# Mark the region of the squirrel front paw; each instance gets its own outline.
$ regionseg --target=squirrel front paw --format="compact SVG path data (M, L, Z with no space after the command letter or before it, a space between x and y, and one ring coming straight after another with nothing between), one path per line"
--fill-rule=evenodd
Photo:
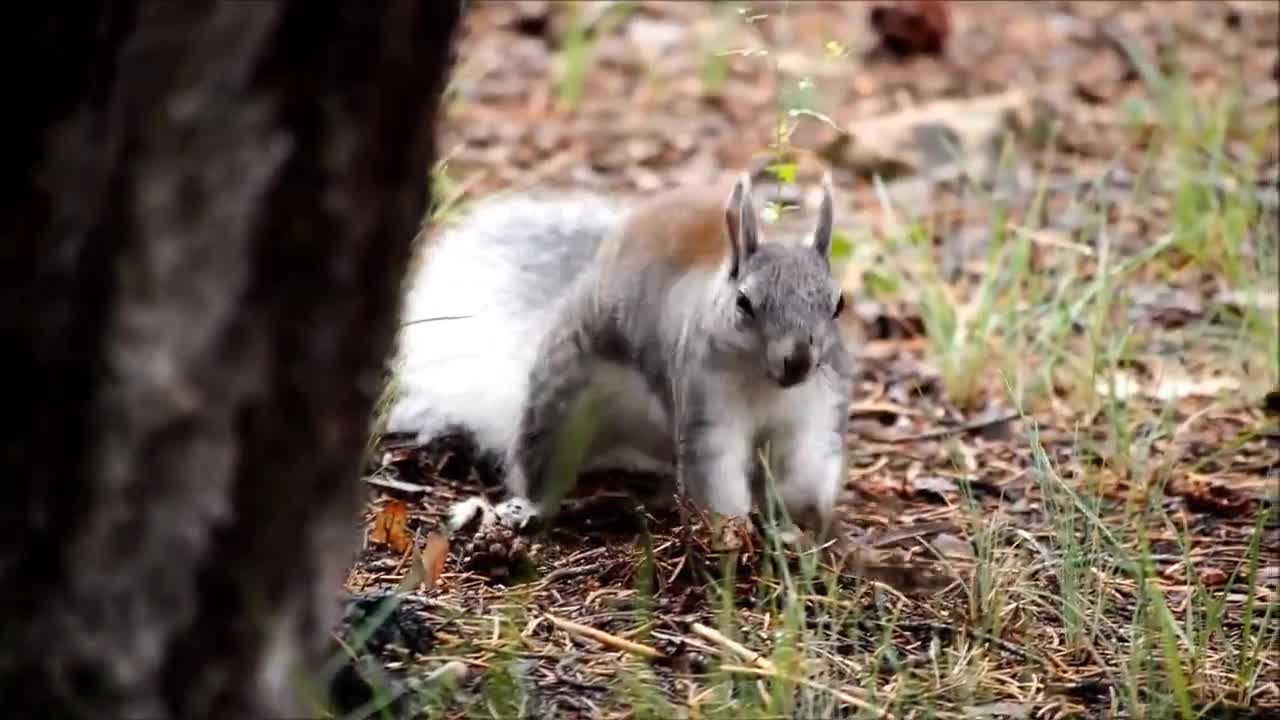
M512 496L495 506L494 510L499 522L505 526L514 530L523 530L535 524L539 516L537 509L531 501L518 496Z
M448 525L452 534L466 531L474 532L494 526L501 526L517 532L526 530L535 525L539 515L535 506L528 500L514 495L494 506L482 497L477 496L455 504L451 509Z

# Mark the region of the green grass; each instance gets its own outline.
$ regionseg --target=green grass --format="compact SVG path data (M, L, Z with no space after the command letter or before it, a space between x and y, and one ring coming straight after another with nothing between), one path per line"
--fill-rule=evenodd
M603 10L597 11L595 5L584 3L558 3L555 10L568 12L570 18L566 29L560 39L560 46L557 60L558 70L556 93L561 106L570 110L577 106L589 75L597 39L611 32L638 8L635 2L620 0L605 3Z

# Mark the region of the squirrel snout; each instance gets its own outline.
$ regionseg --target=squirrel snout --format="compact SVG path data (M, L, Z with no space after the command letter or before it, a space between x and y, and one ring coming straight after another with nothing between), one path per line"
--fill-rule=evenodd
M812 360L813 356L810 343L803 340L792 340L772 343L769 352L771 373L780 386L788 388L800 383L808 376L813 364Z

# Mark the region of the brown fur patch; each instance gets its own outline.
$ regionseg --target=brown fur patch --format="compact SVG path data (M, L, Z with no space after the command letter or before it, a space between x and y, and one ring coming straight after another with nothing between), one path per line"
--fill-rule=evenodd
M678 269L715 269L729 254L725 211L730 194L730 187L717 185L707 188L682 188L665 191L639 206L631 213L621 229L604 248L605 256L623 265L665 260Z

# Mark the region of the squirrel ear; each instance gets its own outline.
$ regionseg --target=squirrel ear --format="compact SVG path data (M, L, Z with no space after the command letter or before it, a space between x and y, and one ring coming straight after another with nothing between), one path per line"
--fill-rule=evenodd
M829 257L833 232L833 192L831 175L829 171L824 171L822 178L822 198L819 210L817 226L813 235L813 246L824 259Z
M736 277L741 264L744 260L755 252L758 246L758 231L753 203L751 197L751 179L749 173L743 173L735 184L726 207L726 223L732 258L730 277Z

